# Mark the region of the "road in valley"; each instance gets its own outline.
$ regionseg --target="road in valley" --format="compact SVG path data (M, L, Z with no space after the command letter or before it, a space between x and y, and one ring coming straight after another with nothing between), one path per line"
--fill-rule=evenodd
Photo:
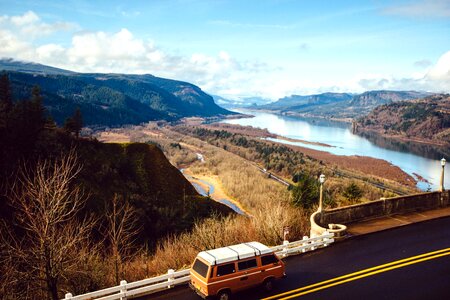
M261 288L254 288L234 295L234 299L259 299L269 297L269 299L397 299L450 299L450 217L438 219L414 224L380 232L356 237L333 245L327 248L285 259L287 278L278 282L275 290L270 293L263 292ZM140 299L188 299L196 300L201 299L186 286L180 286L171 290L148 296Z

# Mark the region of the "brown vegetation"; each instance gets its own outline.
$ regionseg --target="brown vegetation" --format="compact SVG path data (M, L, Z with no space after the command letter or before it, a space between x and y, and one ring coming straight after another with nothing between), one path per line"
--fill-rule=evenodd
M80 271L79 267L87 260L90 249L90 234L95 222L90 218L79 220L76 216L83 206L86 199L78 187L72 187L72 182L81 170L73 151L67 156L53 162L47 161L42 161L38 163L36 170L31 171L24 168L20 170L11 193L12 204L16 209L16 220L22 234L16 234L12 228L4 222L1 237L2 246L2 266L1 275L6 274L2 284L3 288L2 292L5 298L47 298L55 300L59 299L58 293L60 286L66 279ZM9 284L4 282L5 278L12 280Z
M414 101L394 103L380 106L376 108L367 115L359 119L355 125L356 132L374 132L380 135L397 139L446 146L450 145L450 95L435 95Z
M399 183L410 187L414 187L416 183L414 178L403 171L398 167L393 165L387 161L371 157L354 155L350 156L346 156L334 155L324 151L316 150L298 146L286 145L289 147L302 152L309 156L328 164L336 166L336 167L355 171L360 175L372 175L377 177L380 179L390 180L392 184Z
M263 129L257 128L250 126L245 126L232 124L222 123L211 123L213 124L202 125L200 126L207 129L216 130L225 130L232 133L235 133L247 136L257 137L261 137L266 138L268 137L275 138L279 137L275 134L270 133L267 129Z
M290 240L299 239L309 231L309 211L292 205L290 192L282 185L272 180L258 170L255 163L260 164L254 148L238 146L224 139L200 139L189 131L183 131L169 126L161 127L154 123L147 126L138 126L126 129L118 129L117 133L125 135L132 141L144 141L158 145L174 165L199 178L208 179L214 178L216 186L220 186L224 195L240 203L252 217L236 215L225 217L213 216L205 221L196 223L191 231L168 237L159 242L157 249L151 255L143 250L132 259L123 264L123 278L131 281L166 272L170 268L180 268L188 266L199 251L254 240L270 245L280 244L283 239L282 233L285 226L290 226ZM382 191L359 179L351 180L344 177L333 176L337 165L347 165L349 174L354 169L359 170L358 176L363 176L368 169L357 169L359 165L369 162L372 173L374 165L379 165L379 160L362 157L339 157L323 153L307 152L311 149L292 146L288 147L284 146L286 154L279 153L270 158L287 165L290 159L295 158L303 162L290 170L282 168L280 176L293 176L289 173L298 170L313 173L324 172L327 176L325 187L325 193L334 200L334 206L352 204L393 195ZM363 191L362 195L352 195L347 191L350 183L354 184L353 188ZM266 144L269 148L277 144L272 142L256 140L257 142ZM204 163L198 160L196 153L201 153L205 159ZM393 167L385 163L379 168L385 170Z
M136 239L140 229L137 223L137 217L135 209L127 201L120 199L115 195L110 206L106 208L105 213L106 220L103 232L110 247L110 254L114 267L115 284L119 284L124 275L123 264L131 258L134 258L133 251L137 250L135 245Z

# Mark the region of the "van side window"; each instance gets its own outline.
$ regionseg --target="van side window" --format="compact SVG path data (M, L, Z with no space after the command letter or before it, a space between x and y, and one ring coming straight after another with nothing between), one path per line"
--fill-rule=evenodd
M261 262L263 266L266 265L267 265L278 262L278 260L274 254L270 254L272 255L262 256L261 258Z
M252 268L257 267L257 264L256 259L250 259L252 260L242 261L238 263L238 268L239 270L243 270Z
M234 263L230 263L228 264L222 265L217 267L217 276L221 276L231 274L235 272L235 265Z

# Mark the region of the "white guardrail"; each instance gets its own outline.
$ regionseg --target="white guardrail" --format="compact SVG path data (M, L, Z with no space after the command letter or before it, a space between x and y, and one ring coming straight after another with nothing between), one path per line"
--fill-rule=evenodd
M70 299L73 300L89 300L93 299L100 300L122 300L142 296L163 290L171 288L176 285L186 283L190 281L190 270L186 269L179 271L175 271L170 269L167 274L134 282L128 283L125 280L121 281L119 286L112 287L96 291L81 295L74 296L70 293L66 293L64 300ZM310 238L304 236L302 240L292 242L284 241L283 245L271 247L278 256L282 258L292 255L296 255L302 253L315 250L315 249L325 247L334 242L334 233L325 232L324 234Z

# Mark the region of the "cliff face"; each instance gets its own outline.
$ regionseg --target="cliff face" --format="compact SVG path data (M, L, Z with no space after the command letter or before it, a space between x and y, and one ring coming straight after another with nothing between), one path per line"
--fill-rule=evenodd
M368 131L373 131L383 135L439 144L446 144L450 145L450 95L446 94L440 94L427 97L423 99L405 102L398 102L379 106L366 116L358 119L354 125L355 132Z

